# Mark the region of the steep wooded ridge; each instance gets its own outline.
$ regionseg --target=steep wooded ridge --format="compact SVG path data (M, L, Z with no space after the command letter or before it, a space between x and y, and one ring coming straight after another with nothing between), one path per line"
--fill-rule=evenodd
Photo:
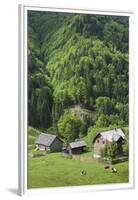
M89 127L94 126L99 128L112 126L119 127L128 126L128 45L128 17L102 16L87 15L44 12L28 11L28 18L28 97L29 119L29 125L41 129L46 128L50 131L59 135L68 140L73 140L78 137L86 135Z

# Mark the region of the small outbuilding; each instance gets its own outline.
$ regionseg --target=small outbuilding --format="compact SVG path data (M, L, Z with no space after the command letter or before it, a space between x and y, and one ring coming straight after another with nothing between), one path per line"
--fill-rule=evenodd
M117 145L123 146L121 145L124 144L125 140L126 140L125 135L122 130L123 129L117 128L115 128L115 129L107 131L102 132L97 134L95 138L94 138L92 142L93 142L93 149L94 157L98 157L96 158L100 157L101 151L104 147L113 141L114 141L118 144Z
M62 151L63 143L63 141L55 135L50 134L46 133L41 133L38 138L36 142L36 145L39 150L44 150L53 152L57 152Z
M77 153L75 154L80 153L81 153L85 151L86 151L87 147L87 145L85 141L77 141L73 142L69 143L69 144L67 148L67 150L71 153L75 153L73 154Z

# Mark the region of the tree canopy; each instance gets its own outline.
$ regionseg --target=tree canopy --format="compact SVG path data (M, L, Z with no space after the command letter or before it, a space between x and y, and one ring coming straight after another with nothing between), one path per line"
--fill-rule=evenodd
M123 126L128 125L128 118L129 114L128 110L128 67L129 63L128 56L128 17L103 16L97 15L76 14L32 11L28 11L28 91L29 125L39 128L48 128L53 127L60 135L68 140L72 140L76 138L81 134L86 135L89 127L95 125L98 127L107 127L111 125ZM86 109L94 117L90 120L81 120L79 116L67 111L70 107L79 105L82 109Z

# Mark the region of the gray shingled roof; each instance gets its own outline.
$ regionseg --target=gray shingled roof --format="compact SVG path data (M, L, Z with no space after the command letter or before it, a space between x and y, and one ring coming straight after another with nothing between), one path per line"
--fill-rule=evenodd
M85 142L86 141L75 141L77 142L73 142L69 143L70 147L72 148L76 148L80 147L87 146Z
M47 146L51 146L51 145L55 139L56 137L56 135L49 134L45 133L41 133L39 136L37 141L35 142L38 144L39 144Z
M123 140L124 138L125 140L125 136L122 130L123 129L117 128L119 129L115 129L107 131L101 132L100 134L102 137L103 138L106 140L111 142L112 141L118 141L121 136Z

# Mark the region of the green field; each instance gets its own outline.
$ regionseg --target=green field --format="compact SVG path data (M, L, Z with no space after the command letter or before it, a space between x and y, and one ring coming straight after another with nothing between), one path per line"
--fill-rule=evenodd
M128 181L128 162L125 162L114 165L117 170L117 173L112 173L110 169L106 169L105 170L104 165L93 159L92 154L93 153L89 152L84 154L75 156L71 159L67 158L62 155L62 153L50 153L45 156L33 158L29 157L28 170L29 171L28 176L28 188L53 187L64 186L87 185L99 184L116 183L127 183ZM80 175L81 170L85 170L86 174L86 175L81 176L81 173Z

